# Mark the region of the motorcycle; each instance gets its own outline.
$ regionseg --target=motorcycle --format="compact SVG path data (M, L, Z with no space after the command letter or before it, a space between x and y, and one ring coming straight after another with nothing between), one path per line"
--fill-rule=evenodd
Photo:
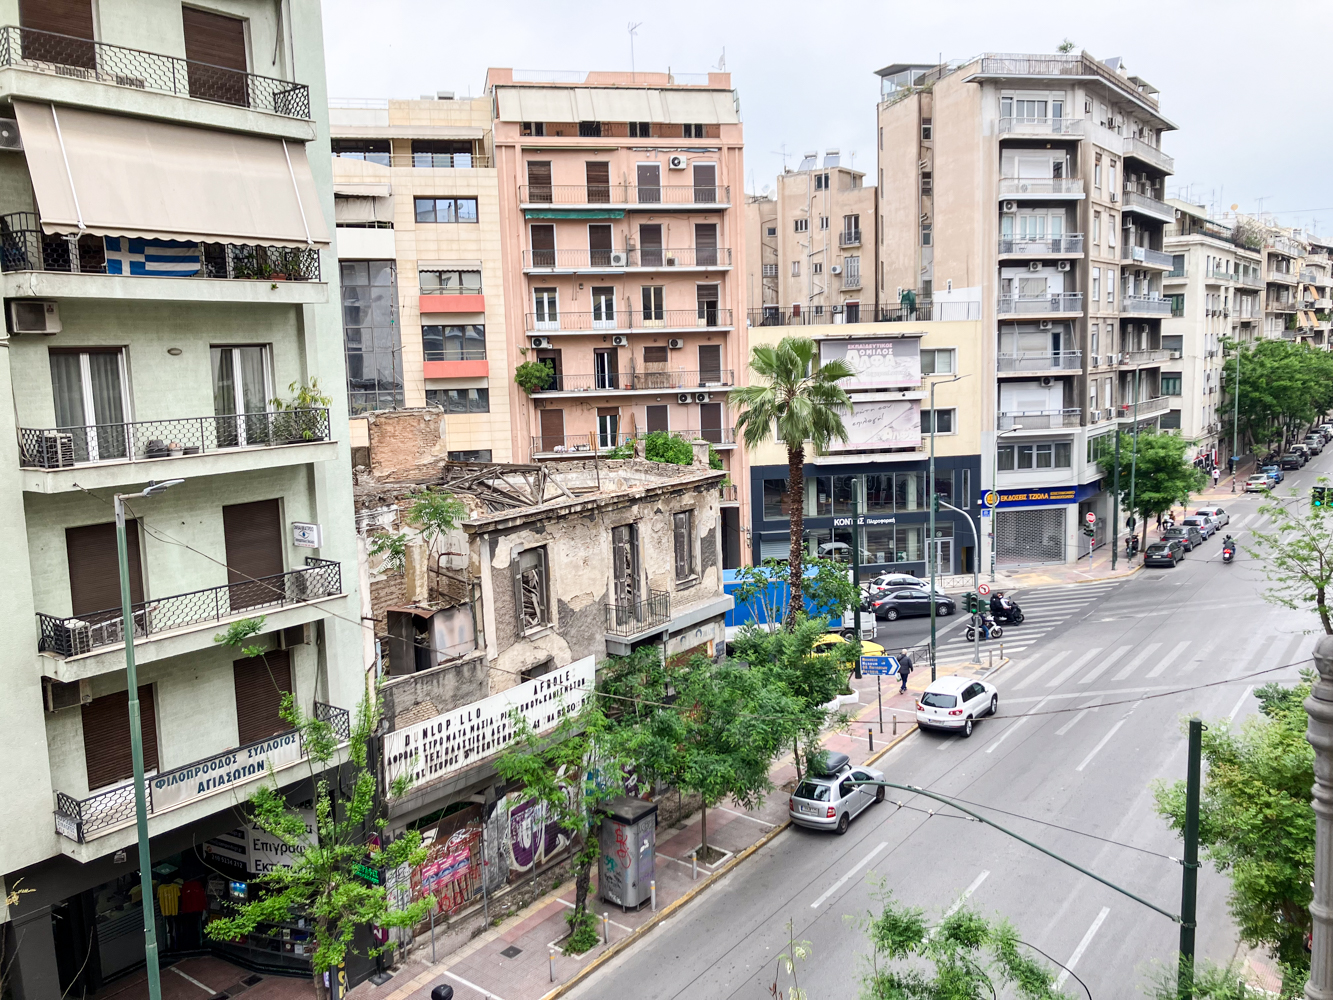
M1235 545L1231 542L1226 542L1222 549L1222 560L1224 564L1228 564L1233 561L1235 553Z
M980 623L983 639L1000 639L1004 633L1002 627L995 623L994 619L987 613L979 616L974 615L965 632L966 641L972 641L976 637L978 618L980 618Z
M1008 608L999 608L992 606L991 615L994 621L1014 625L1021 624L1025 617L1021 609L1016 602L1010 601Z

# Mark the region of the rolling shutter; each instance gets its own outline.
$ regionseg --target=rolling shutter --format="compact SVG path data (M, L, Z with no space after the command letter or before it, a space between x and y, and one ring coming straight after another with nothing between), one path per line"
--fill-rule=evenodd
M562 409L544 409L540 411L541 442L541 451L548 452L564 447L564 414Z
M289 651L275 649L262 656L233 662L239 746L243 746L286 731L291 728L280 716L282 693L291 693L292 689Z
M20 0L19 7L22 53L24 60L55 63L56 65L96 69L93 16L91 0Z
M231 607L237 610L280 600L284 593L283 580L263 579L284 573L279 501L272 499L243 504L224 506L222 510L228 577L231 588Z
M128 708L128 693L124 691L97 698L82 707L83 736L89 791L133 777L133 767ZM139 689L140 710L145 772L150 773L158 768L158 745L152 685L142 685Z
M245 25L243 20L212 12L183 6L182 13L186 60L221 69L208 71L202 67L190 67L189 88L192 97L243 106L249 106L246 75L248 64L245 42Z
M527 201L549 203L553 201L552 177L550 161L529 161L527 165L528 195Z
M66 529L66 545L71 594L72 616L86 618L98 612L114 612L98 619L103 621L120 613L121 597L115 523L107 523ZM137 522L129 519L126 529L131 598L135 605L144 601L143 580Z
M704 385L716 384L722 382L721 371L721 345L700 345L698 349L699 369L699 382Z

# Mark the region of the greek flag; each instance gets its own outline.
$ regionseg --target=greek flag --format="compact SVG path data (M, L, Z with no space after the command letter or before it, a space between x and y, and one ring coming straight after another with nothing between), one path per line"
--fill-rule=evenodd
M193 276L199 274L202 266L200 245L188 242L117 237L104 237L107 274L149 276Z

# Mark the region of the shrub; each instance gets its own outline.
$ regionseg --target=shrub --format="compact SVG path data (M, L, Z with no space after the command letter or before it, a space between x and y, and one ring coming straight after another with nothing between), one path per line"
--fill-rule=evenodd
M554 376L551 367L538 361L530 361L520 364L515 371L515 381L529 395L550 385Z
M689 443L664 431L649 433L645 442L645 458L650 461L680 465L690 465L693 460L693 448Z

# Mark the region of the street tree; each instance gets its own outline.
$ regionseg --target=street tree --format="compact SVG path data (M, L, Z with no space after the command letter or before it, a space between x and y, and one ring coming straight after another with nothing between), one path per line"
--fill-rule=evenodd
M1244 943L1263 948L1284 967L1284 988L1300 989L1310 968L1303 941L1311 926L1309 911L1315 867L1315 817L1312 809L1314 750L1306 740L1307 717L1303 704L1312 687L1314 673L1306 670L1296 686L1264 685L1255 691L1260 711L1235 731L1225 719L1208 724L1203 733L1202 754L1207 767L1200 805L1199 842L1217 870L1230 876L1229 909ZM1174 830L1183 831L1185 818L1185 782L1155 785L1156 808Z
M733 593L736 604L749 609L751 621L765 625L771 630L776 628L788 599L789 564L780 560L768 559L759 564L737 568ZM803 601L808 613L832 621L840 621L844 612L851 609L859 597L859 589L851 580L849 569L845 563L802 555Z
M740 411L735 424L747 449L756 449L777 435L787 450L788 478L785 504L790 518L789 597L787 620L790 626L805 612L802 599L804 539L804 467L808 445L814 457L823 454L831 443L848 439L841 415L851 412L851 399L840 383L856 374L843 360L833 360L820 365L818 344L814 339L788 336L775 345L763 345L753 348L750 362L751 384L732 390L729 401Z
M1252 344L1224 341L1227 353L1222 368L1222 400L1218 410L1225 424L1224 437L1229 437L1237 420L1243 450L1285 448L1306 425L1333 407L1333 355L1306 344L1277 339L1265 339Z
M1317 614L1325 634L1333 635L1333 614L1329 609L1330 590L1333 586L1333 519L1326 506L1309 506L1293 492L1288 498L1273 497L1259 508L1260 514L1268 517L1272 526L1268 531L1253 530L1251 543L1245 549L1262 564L1269 584L1263 595L1268 602L1294 610ZM1319 484L1328 484L1328 477L1319 477Z
M1136 435L1120 432L1120 501L1122 510L1135 514L1142 521L1143 545L1146 549L1148 519L1170 511L1176 504L1187 504L1192 493L1203 489L1207 481L1205 474L1184 457L1188 442L1177 434L1147 429ZM1114 448L1106 448L1098 459L1103 475L1111 480L1115 467ZM1132 461L1134 470L1133 480L1127 472Z
M250 821L290 850L291 866L277 866L251 880L256 897L238 905L234 913L209 922L205 932L216 941L233 940L256 931L260 925L282 924L299 916L310 922L312 937L308 947L316 997L325 997L324 973L337 971L352 949L356 930L367 926L411 928L427 916L429 901L421 900L399 907L379 880L367 880L366 873L423 863L427 854L418 832L410 831L387 845L380 840L387 822L370 757L380 719L378 699L369 693L360 701L347 734L339 734L330 722L306 715L290 693L282 693L280 715L296 733L304 749L313 790L314 826L310 829L306 815L291 806L272 777L248 798ZM264 617L236 621L214 640L248 657L265 657L265 649L251 641L264 629ZM388 795L399 796L408 789L405 777L391 784ZM374 958L392 945L370 946L366 955ZM346 764L339 765L340 747L346 743ZM350 796L338 790L351 786Z

